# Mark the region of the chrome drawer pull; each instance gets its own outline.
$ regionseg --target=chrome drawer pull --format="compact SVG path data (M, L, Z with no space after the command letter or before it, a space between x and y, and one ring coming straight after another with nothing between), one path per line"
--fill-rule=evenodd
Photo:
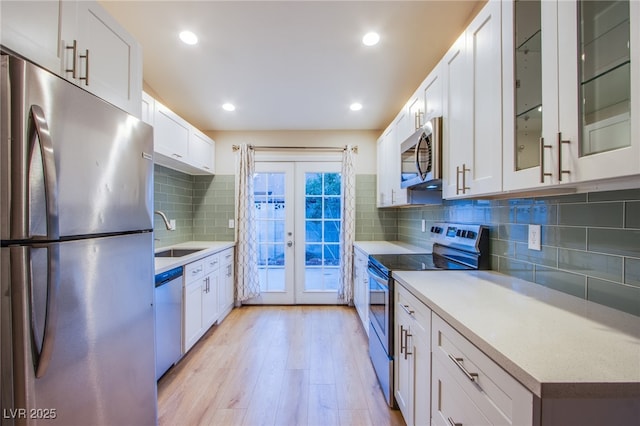
M462 365L463 359L464 358L456 358L450 354L449 353L449 357L458 367L467 377L470 381L475 382L477 383L478 375L477 373L471 373Z
M448 423L452 426L463 426L463 424L461 423L457 423L450 417L447 418Z
M411 316L413 316L415 312L415 311L410 309L409 305L402 305L401 303L401 306L405 312Z

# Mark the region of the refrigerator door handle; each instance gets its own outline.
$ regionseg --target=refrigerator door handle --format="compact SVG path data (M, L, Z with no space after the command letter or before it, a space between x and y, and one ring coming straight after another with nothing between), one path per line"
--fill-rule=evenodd
M60 280L60 248L58 243L47 244L47 288L46 309L42 342L42 347L38 355L36 342L31 343L34 349L35 361L35 374L36 378L42 377L46 372L52 356L57 326L58 310L58 295ZM32 328L35 325L33 316L32 314L31 319ZM31 336L36 336L33 332Z
M33 157L35 146L38 139L40 140L40 151L44 175L45 195L47 223L47 233L46 240L59 240L58 192L58 184L53 145L46 118L44 113L41 107L37 105L32 105L30 109L30 115L28 136L29 146L29 160ZM31 178L27 175L27 179Z

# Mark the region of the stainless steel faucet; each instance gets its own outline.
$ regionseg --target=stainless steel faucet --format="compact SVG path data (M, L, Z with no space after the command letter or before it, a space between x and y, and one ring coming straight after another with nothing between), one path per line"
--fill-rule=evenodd
M165 214L161 211L154 211L154 214L156 214L160 216L163 220L167 230L172 231L176 230L175 229L175 228L171 226L170 222Z

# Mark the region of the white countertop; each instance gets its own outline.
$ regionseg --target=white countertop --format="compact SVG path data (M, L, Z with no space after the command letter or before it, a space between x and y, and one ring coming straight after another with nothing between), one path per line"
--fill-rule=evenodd
M403 271L393 273L394 278L538 397L551 398L574 397L640 397L640 318L532 283L491 271Z
M179 266L187 264L212 254L226 249L235 246L235 242L231 241L192 241L154 249L156 253L170 249L199 249L200 251L192 254L180 257L155 257L155 273L156 275Z
M353 246L368 255L377 254L395 254L418 253L430 253L432 250L397 241L356 241Z

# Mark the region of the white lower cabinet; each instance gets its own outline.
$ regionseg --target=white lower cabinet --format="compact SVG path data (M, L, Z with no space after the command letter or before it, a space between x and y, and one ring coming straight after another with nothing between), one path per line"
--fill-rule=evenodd
M184 305L183 316L183 353L187 352L218 319L219 266L218 253L185 265Z
M219 254L220 259L219 282L219 301L219 317L218 322L223 320L233 308L234 302L234 248L229 248Z
M354 248L353 272L354 278L354 304L367 336L369 332L369 284L367 268L368 270L368 255L356 248Z
M431 311L405 288L399 285L395 288L395 298L396 302L395 311L396 324L395 337L395 360L394 364L395 398L401 412L408 426L430 424L431 411L430 406L431 394L431 346L430 342L431 318Z
M432 396L433 424L450 426L454 424L495 425L533 425L533 394L529 391L442 319L434 314L432 318L433 365Z

